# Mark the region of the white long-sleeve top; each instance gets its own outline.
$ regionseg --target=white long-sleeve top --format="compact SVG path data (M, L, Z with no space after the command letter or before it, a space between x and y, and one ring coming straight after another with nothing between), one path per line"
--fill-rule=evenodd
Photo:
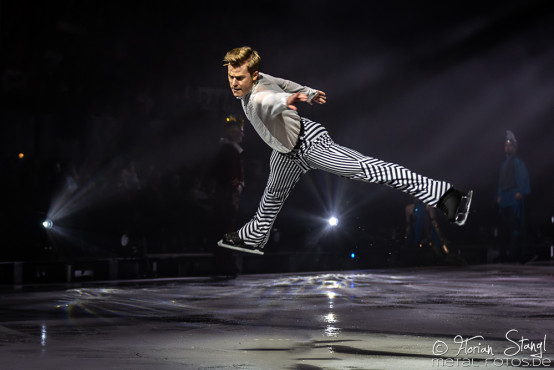
M259 73L259 77L252 89L249 93L240 98L244 112L258 134L271 148L282 153L289 153L296 145L300 131L301 124L300 117L296 111L287 108L286 100L292 94L299 92L306 94L309 102L316 95L317 90L283 79L274 77L263 73Z

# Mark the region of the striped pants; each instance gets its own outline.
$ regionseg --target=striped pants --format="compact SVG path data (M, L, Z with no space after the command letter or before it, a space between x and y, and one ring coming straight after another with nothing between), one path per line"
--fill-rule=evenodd
M302 118L302 123L304 130L299 147L286 155L275 150L271 153L269 178L257 211L253 218L237 232L246 244L261 248L267 243L272 226L277 216L290 192L302 175L311 169L318 169L347 178L386 185L400 190L415 197L432 206L436 206L441 196L451 187L449 183L428 178L412 172L401 166L363 155L358 152L334 143L325 128L318 123Z

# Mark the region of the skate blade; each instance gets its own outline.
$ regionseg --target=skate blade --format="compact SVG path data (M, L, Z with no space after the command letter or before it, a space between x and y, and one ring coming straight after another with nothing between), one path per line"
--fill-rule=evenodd
M460 226L463 226L466 222L468 217L471 204L472 200L473 192L471 189L467 194L468 195L462 198L465 200L465 204L462 212L459 212L454 223Z
M260 255L264 255L264 252L260 250L254 250L231 245L227 244L224 243L223 240L219 240L217 244L221 247L247 253Z

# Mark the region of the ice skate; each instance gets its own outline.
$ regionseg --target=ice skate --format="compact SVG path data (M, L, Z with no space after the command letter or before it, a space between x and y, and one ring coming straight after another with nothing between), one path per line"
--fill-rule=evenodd
M254 254L262 255L265 253L261 249L251 246L247 245L239 236L237 232L232 232L224 235L223 239L220 240L217 244L221 247L239 251Z
M450 222L461 226L465 224L467 220L472 200L473 191L471 189L467 194L453 188L451 188L442 196L437 205L437 207L444 212Z

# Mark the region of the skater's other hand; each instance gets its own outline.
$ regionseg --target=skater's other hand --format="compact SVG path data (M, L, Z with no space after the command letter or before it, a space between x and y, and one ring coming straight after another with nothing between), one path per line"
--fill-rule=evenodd
M326 102L326 93L322 91L318 90L316 94L309 103L309 104L313 104L314 102L318 104L325 104Z

